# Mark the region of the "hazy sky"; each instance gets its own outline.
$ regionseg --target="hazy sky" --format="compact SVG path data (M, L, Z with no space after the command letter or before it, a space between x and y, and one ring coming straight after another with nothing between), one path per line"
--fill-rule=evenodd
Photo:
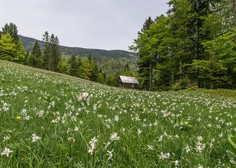
M19 34L41 40L45 30L58 36L61 45L73 47L95 48L100 49L105 49L109 50L116 49L128 50L128 46L132 45L134 40L137 36L137 32L141 29L144 22L150 15L153 19L162 14L166 14L168 7L167 2L170 0L0 0L0 26L2 27L7 23L13 23L17 26Z

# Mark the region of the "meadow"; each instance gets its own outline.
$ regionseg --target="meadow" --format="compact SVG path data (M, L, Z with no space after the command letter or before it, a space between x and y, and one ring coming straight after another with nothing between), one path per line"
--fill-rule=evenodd
M231 96L218 95L188 90L177 92L173 91L165 92L149 92L110 87L69 76L2 61L0 62L0 167L25 168L30 167L35 168L48 167L52 168L57 167L85 168L123 167L127 168L140 167L146 168L159 167L191 167L195 168L208 167L236 167L235 161L227 156L227 138L229 133L236 135L236 99ZM87 92L91 94L90 100L86 102L78 100L78 95L82 92Z

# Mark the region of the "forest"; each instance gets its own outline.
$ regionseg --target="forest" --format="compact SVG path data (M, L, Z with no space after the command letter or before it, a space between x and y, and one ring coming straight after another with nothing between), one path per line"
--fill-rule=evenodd
M32 51L26 51L23 46L18 34L17 26L12 23L5 25L0 33L0 59L7 60L62 73L113 86L117 86L117 80L119 75L134 76L138 78L140 84L138 89L153 90L177 90L189 88L205 88L214 89L219 88L236 89L236 0L170 0L167 14L158 16L155 19L148 17L141 28L129 49L137 54L137 62L138 70L126 60L119 60L122 64L122 68L113 58L107 59L90 55L86 57L79 55L63 56L59 43L58 37L46 31L43 36L44 47L41 47L36 40Z
M117 71L121 71L122 72L126 64L128 64L130 68L133 72L137 70L137 66L136 62L137 60L137 55L135 55L135 53L123 50L113 50L95 49L87 48L75 47L71 47L60 45L61 55L62 59L64 59L68 60L71 56L92 57L93 61L97 64L99 64L99 66L108 76L110 75L114 75ZM40 40L20 35L18 35L25 49L31 52L36 41L40 46L42 51L44 48L44 42Z
M211 88L227 88L232 89L236 87L236 54L235 50L236 36L236 13L235 0L170 0L168 4L170 7L166 16L162 15L153 19L149 17L144 23L142 28L130 49L138 54L139 58L137 62L139 67L138 74L138 78L143 89L151 90L162 89L166 90L171 89L177 90L190 87Z

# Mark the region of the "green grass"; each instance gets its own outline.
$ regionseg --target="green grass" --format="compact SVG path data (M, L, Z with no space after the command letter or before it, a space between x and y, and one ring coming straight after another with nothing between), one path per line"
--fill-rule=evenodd
M232 167L236 165L227 155L227 138L228 132L236 135L236 102L235 98L226 94L219 96L212 94L206 94L201 91L161 92L150 92L129 90L111 87L68 76L3 61L0 61L0 154L0 167L64 167L165 167ZM77 100L77 96L82 92L87 92L91 94L90 102L85 103ZM5 147L11 150L9 156L5 155L4 151ZM38 140L33 143L32 134L38 136Z
M235 99L236 99L236 90L222 89L213 89L215 90L211 89L198 89L199 92L201 92L213 95L214 96L216 96L223 97L221 96L226 97L231 97Z

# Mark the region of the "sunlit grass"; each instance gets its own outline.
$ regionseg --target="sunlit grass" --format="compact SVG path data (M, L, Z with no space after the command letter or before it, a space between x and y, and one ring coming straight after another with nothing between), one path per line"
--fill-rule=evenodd
M197 91L167 92L150 92L129 90L110 87L64 75L2 61L0 61L0 114L1 119L0 126L1 130L0 137L0 167L202 167L234 167L236 162L227 156L227 141L228 133L236 134L236 100L232 97L207 94ZM91 95L89 103L78 101L77 97L82 92L87 92Z

